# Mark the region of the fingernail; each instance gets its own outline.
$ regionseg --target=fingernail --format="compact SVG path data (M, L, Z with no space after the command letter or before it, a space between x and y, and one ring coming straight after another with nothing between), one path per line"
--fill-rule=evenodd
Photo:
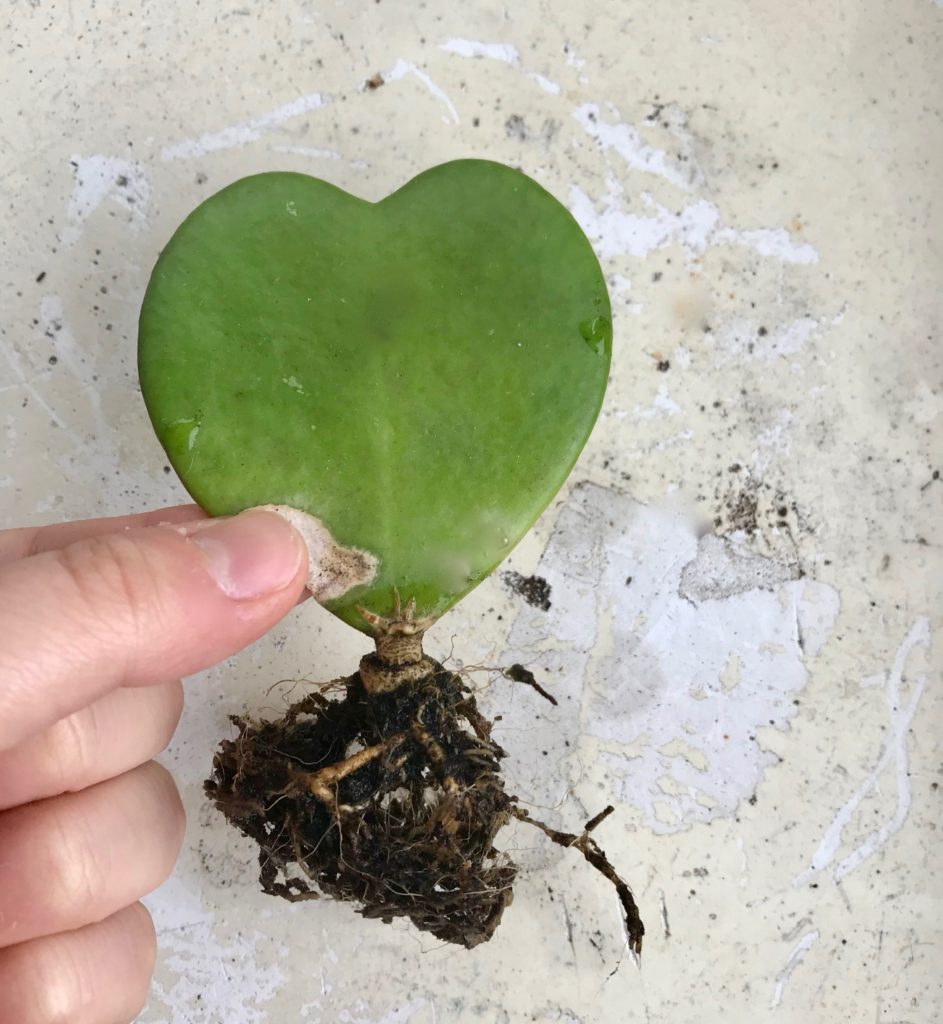
M220 589L230 598L241 600L253 599L278 590L290 583L297 575L307 554L301 537L285 519L274 513L251 510L231 518L204 521L187 530L190 541L204 551L210 572Z

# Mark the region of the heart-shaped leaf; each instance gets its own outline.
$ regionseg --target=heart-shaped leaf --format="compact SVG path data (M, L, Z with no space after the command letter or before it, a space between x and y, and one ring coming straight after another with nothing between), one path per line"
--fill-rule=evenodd
M323 181L295 173L265 173L238 181L200 205L178 229L154 268L140 318L139 365L142 389L157 434L190 494L211 514L228 514L263 503L289 504L318 518L337 543L373 554L377 568L372 580L326 602L334 613L361 629L367 627L356 606L389 615L395 586L404 599L416 598L418 616L438 616L487 575L511 550L562 485L592 428L605 392L611 350L610 308L604 279L589 243L567 210L527 176L491 161L461 160L429 169L378 204L360 200Z

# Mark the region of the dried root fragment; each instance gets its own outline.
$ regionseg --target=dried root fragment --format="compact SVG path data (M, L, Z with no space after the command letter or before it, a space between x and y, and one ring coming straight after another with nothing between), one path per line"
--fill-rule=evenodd
M292 900L313 899L321 894L358 903L361 915L389 922L401 916L440 939L470 948L490 939L511 899L517 865L493 845L496 835L513 816L536 826L557 843L575 848L617 887L633 951L639 951L644 930L630 891L589 834L611 807L591 821L581 835L559 832L530 817L505 790L498 766L505 753L491 738L491 724L478 710L473 693L461 677L422 654L421 642L412 643L417 633L408 610L405 615L379 624L385 635L377 653L364 659L360 671L325 688L344 688L343 699L330 699L322 692L309 693L276 722L256 722L233 716L238 736L221 744L206 791L229 820L260 846L260 880L264 891ZM521 680L547 695L528 672ZM521 676L514 665L509 678Z
M614 811L610 804L586 824L579 835L558 831L533 818L524 810L516 806L512 810L514 816L540 829L555 843L562 846L579 850L590 864L615 886L622 906L627 936L630 950L637 956L641 956L644 926L630 888L616 872L603 851L589 834Z

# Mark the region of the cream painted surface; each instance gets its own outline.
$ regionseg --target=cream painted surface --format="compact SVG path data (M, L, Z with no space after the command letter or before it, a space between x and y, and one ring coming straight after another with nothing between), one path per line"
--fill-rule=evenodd
M199 200L241 175L273 168L307 171L374 200L436 161L478 155L521 166L568 205L596 245L612 288L616 334L612 384L599 424L567 487L507 564L551 583L551 609L530 608L495 575L434 627L428 649L470 669L508 750L508 785L555 822L573 828L610 801L617 807L597 836L635 888L648 928L642 971L627 958L612 892L578 860L518 827L506 835L522 868L515 901L493 941L472 953L443 947L401 923L387 928L334 903L288 905L259 894L254 854L205 803L200 787L230 711L274 711L300 683L267 692L276 679L327 679L354 668L365 642L312 603L243 655L189 683L186 716L167 756L191 813L186 849L173 880L150 898L163 947L144 1024L391 1024L841 1021L912 1024L940 1019L940 656L943 360L940 333L943 11L938 0L734 3L382 3L11 0L0 14L0 238L0 516L5 525L140 510L183 499L149 427L135 379L135 320L149 270L172 229ZM558 709L474 666L504 664L524 659L561 701Z

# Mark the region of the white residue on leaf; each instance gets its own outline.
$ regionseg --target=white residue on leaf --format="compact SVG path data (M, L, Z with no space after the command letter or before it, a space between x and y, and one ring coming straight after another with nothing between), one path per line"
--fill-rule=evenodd
M305 393L303 386L294 375L282 379L283 383L295 390L300 394L304 395Z
M320 93L314 93L301 96L270 111L244 122L229 126L215 132L207 132L194 139L187 139L165 147L161 152L161 159L166 161L199 157L214 151L236 148L249 144L283 123L304 114L322 107L327 103Z

